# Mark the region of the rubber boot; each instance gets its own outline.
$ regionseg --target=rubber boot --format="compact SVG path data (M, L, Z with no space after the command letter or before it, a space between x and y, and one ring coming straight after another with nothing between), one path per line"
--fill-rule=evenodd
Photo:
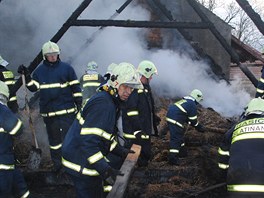
M179 164L179 160L178 155L174 154L172 154L170 153L168 157L168 160L169 164L178 166Z

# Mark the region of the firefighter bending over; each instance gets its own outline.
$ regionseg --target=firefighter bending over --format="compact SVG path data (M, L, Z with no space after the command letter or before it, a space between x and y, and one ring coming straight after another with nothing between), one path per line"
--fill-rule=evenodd
M198 122L197 117L197 104L203 99L203 95L201 91L197 89L194 89L190 94L189 96L186 96L182 98L182 99L171 105L169 107L166 118L169 127L170 135L170 146L168 158L169 163L173 165L179 165L179 157L186 157L187 155L187 151L185 146L184 137L184 125L185 123L189 123L193 126L200 132L204 132L205 130L203 126Z

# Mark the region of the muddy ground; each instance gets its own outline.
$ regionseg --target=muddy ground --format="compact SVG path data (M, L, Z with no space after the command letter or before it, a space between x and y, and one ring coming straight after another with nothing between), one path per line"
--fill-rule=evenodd
M136 197L143 198L147 197L156 198L168 198L173 197L184 198L191 197L216 198L225 197L225 187L223 178L220 177L219 170L217 166L217 150L224 133L232 124L234 120L227 119L222 117L212 109L206 109L198 106L198 116L201 123L208 128L205 133L199 133L193 127L188 126L185 135L186 146L188 150L188 157L180 159L180 166L173 166L168 164L167 159L169 144L169 133L165 119L167 108L172 101L163 99L159 101L158 114L162 120L159 126L160 137L153 137L152 142L153 158L147 168L136 168L127 189L126 198L132 198ZM62 197L76 197L71 181L63 176L56 176L51 171L51 162L48 156L42 158L41 168L35 173L27 169L26 162L31 145L30 143L25 143L20 141L16 141L15 151L20 162L19 166L24 174L30 189L32 197L44 198L49 197L57 198ZM212 187L214 189L208 190Z

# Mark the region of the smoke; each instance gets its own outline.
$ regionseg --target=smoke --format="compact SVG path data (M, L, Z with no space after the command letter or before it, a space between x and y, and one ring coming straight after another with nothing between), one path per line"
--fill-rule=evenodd
M151 53L150 56L153 61L157 65L158 69L158 76L154 77L153 83L155 87L159 87L158 93L163 96L175 98L177 96L184 96L189 94L193 89L197 89L201 90L204 95L204 100L200 103L205 107L210 107L224 116L228 117L240 115L250 99L250 95L245 91L240 83L240 80L238 79L234 81L229 85L225 80L217 82L208 76L207 71L209 66L205 62L201 61L195 61L191 60L188 56L180 55L173 51L165 50L160 50Z
M104 73L108 65L113 62L117 63L125 61L130 62L136 66L141 60L146 59L152 60L158 68L158 76L153 77L153 87L158 90L159 95L172 97L185 95L195 88L200 89L204 94L204 101L202 104L206 107L211 107L220 113L224 116L232 116L240 114L250 98L249 94L243 90L241 86L236 82L229 85L225 81L216 82L209 77L207 73L208 65L201 61L193 61L187 56L180 55L175 51L163 49L159 50L148 50L145 38L146 29L138 28L124 28L108 27L99 32L94 41L81 51L80 48L93 34L100 27L71 27L58 43L61 49L61 59L66 62L70 61L79 77L83 73L88 62L93 60L98 63L100 72ZM42 1L28 0L7 0L0 3L0 23L1 27L0 38L1 45L0 52L6 60L10 62L10 68L16 73L17 66L22 63L28 65L39 52L44 42L48 41L55 34L65 21L78 6L82 2L81 0L69 1L59 0L55 1L49 0ZM109 19L124 2L123 0L109 1L105 0L92 1L84 12L80 16L81 19ZM150 20L150 13L139 5L133 1L121 14L117 14L115 19L122 20Z

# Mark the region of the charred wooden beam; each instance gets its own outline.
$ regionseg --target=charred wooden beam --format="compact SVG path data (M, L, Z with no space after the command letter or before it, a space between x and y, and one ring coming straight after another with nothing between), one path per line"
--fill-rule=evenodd
M76 54L74 54L69 58L68 62L71 64L73 61L75 59L81 55L89 44L91 44L99 34L99 33L103 31L105 27L101 26L96 30L96 31L92 33L92 34L86 41L79 49L79 50L74 53ZM119 14L130 4L132 0L127 0L126 2L119 7L116 11L108 20L112 20L113 19Z
M133 173L134 169L141 151L141 146L134 144L133 144L131 148L131 149L136 152L133 154L130 153L125 160L120 170L123 174L124 172L124 176L118 176L112 189L108 195L107 198L122 198L124 195L132 173Z
M160 10L170 21L174 21L173 17L169 11L167 9L162 3L159 2L161 1L153 0L152 0Z
M209 28L210 30L218 40L220 43L232 58L242 71L249 79L253 84L256 88L257 87L258 81L256 78L246 66L241 64L239 58L238 54L236 53L226 41L223 37L218 31L215 27L214 25L203 12L200 8L198 2L197 4L196 0L187 0L187 1L192 8L194 9L201 19L201 20L209 25Z
M236 1L240 6L246 13L251 19L262 34L264 35L264 23L261 18L259 14L257 13L256 13L247 0L236 0Z
M133 0L128 0L117 10L115 11L120 14L131 2Z
M92 0L84 0L79 6L66 21L58 31L50 40L56 43L57 42L60 40L65 33L71 26L71 22L77 19L82 12L88 7ZM43 59L42 54L42 52L40 51L33 61L32 61L28 67L28 68L31 74L40 63ZM22 81L21 76L16 82L12 90L10 90L11 93L15 93L21 86L22 85Z
M123 27L142 28L176 28L195 29L205 29L209 28L207 23L199 22L170 22L150 21L143 21L123 20L87 20L83 19L85 20L80 20L72 21L71 24L73 26L90 26L94 27L99 26L110 26Z

